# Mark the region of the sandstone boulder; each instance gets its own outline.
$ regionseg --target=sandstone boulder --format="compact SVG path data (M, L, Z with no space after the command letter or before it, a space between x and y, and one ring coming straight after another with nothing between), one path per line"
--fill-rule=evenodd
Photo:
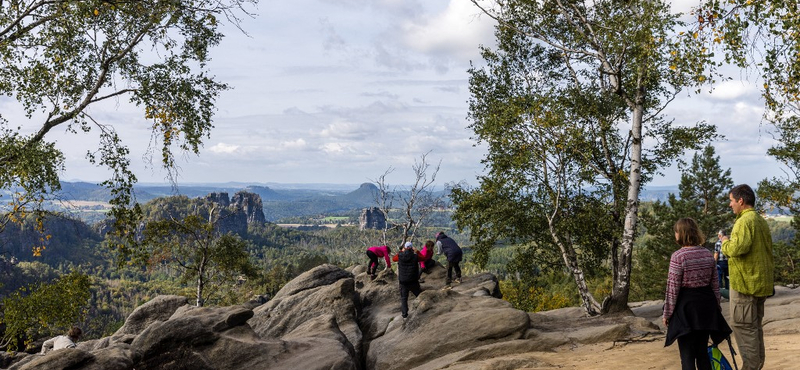
M281 338L294 332L293 338L298 338L299 327L306 326L308 322L322 318L332 318L333 322L325 320L325 324L332 332L323 334L316 332L308 337L336 338L340 333L345 335L348 343L344 346L353 350L352 358L359 358L362 346L362 333L359 327L358 318L360 307L357 300L352 274L333 265L322 265L303 274L286 285L267 303L254 309L254 316L249 322L256 333L262 338Z
M261 339L246 322L253 315L252 311L240 306L213 308L197 308L188 306L177 311L166 321L153 323L135 339L131 346L133 352L133 361L137 370L158 369L219 370L250 369L318 369L351 370L358 368L351 354L340 341L326 338L303 338L299 340L287 341L276 339Z
M494 343L499 343L522 338L529 326L529 319L526 313L512 308L509 303L492 297L474 297L458 293L451 289L426 290L412 302L409 317L404 321L396 311L393 321L389 322L383 334L369 342L365 366L369 369L405 369L423 365L441 356Z
M161 295L151 300L136 308L128 317L122 327L115 332L114 336L119 336L127 334L137 335L147 328L151 324L156 321L165 321L174 314L177 309L188 304L188 299L182 296L168 295Z

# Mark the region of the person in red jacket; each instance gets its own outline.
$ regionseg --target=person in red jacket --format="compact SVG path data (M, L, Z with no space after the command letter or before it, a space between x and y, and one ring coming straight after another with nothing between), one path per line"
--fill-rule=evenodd
M435 261L432 259L434 255L434 241L428 239L419 254L425 259L419 262L420 269L419 276L420 276L419 281L420 283L424 283L424 279L422 279L422 273L426 272L435 265Z
M385 246L374 246L367 249L366 253L370 260L367 272L374 281L377 274L378 262L378 257L384 257L386 264L386 269L391 268L391 262L390 257L391 251L390 247L383 245Z

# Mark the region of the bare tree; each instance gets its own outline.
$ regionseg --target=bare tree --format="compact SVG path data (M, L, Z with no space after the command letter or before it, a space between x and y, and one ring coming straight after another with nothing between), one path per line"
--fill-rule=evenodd
M388 245L388 240L392 231L399 231L402 240L397 247L401 246L406 242L413 239L424 224L429 215L437 209L441 208L443 204L442 197L434 195L433 190L436 178L441 165L441 159L435 166L430 163L427 158L430 152L421 155L419 160L415 160L412 169L414 173L414 181L409 190L400 190L396 187L389 186L386 177L395 170L391 167L374 181L379 190L375 195L376 204L386 218L386 222L382 235L384 245ZM402 204L400 209L401 215L397 221L391 221L390 214L396 201Z
M386 177L394 171L394 167L389 167L384 173L375 180L372 180L378 189L378 192L374 193L374 199L378 209L383 214L385 221L383 225L381 237L381 245L387 245L389 237L388 237L390 230L395 229L391 224L389 213L392 208L395 198L396 192L396 188L390 188L390 185L386 181Z

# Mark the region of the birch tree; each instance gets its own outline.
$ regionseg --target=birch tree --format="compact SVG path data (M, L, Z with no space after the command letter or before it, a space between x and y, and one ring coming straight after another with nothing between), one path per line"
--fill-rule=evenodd
M489 175L482 176L480 188L459 190L456 203L471 203L471 197L505 197L503 210L516 204L537 215L525 218L537 225L500 226L510 220L500 211L497 218L481 220L460 209L460 226L469 227L478 244L488 248L501 238L521 239L536 248L556 247L574 280L588 315L627 311L633 246L637 232L640 189L645 182L687 149L694 149L714 135L714 127L703 123L676 125L661 113L664 107L680 93L714 79L710 53L690 38L679 37L680 17L670 12L669 5L661 1L632 2L564 0L531 1L517 0L499 2L471 0L485 14L497 20L497 50L482 49L487 67L471 69L470 119L478 140L487 143L490 151L484 161ZM590 294L583 271L586 259L596 259L598 243L604 249L612 280L611 294L600 302Z
M192 284L195 289L195 305L201 307L222 288L235 284L239 276L256 277L256 272L247 249L247 243L239 237L230 233L221 235L217 225L220 220L219 211L216 216L212 206L206 219L196 214L187 216L181 219L170 218L148 222L143 231L143 244L149 248L150 266L166 263L176 267L181 271L180 280L181 284Z

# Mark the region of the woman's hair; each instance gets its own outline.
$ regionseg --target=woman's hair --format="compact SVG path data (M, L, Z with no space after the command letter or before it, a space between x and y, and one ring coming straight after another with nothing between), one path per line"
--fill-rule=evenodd
M674 224L674 231L676 234L676 243L682 246L699 246L703 244L705 240L705 237L694 219L690 218L681 218Z
M391 248L388 246L386 246L387 252L387 254L391 254Z
M435 244L433 240L428 240L425 242L425 246L430 252L434 246Z

